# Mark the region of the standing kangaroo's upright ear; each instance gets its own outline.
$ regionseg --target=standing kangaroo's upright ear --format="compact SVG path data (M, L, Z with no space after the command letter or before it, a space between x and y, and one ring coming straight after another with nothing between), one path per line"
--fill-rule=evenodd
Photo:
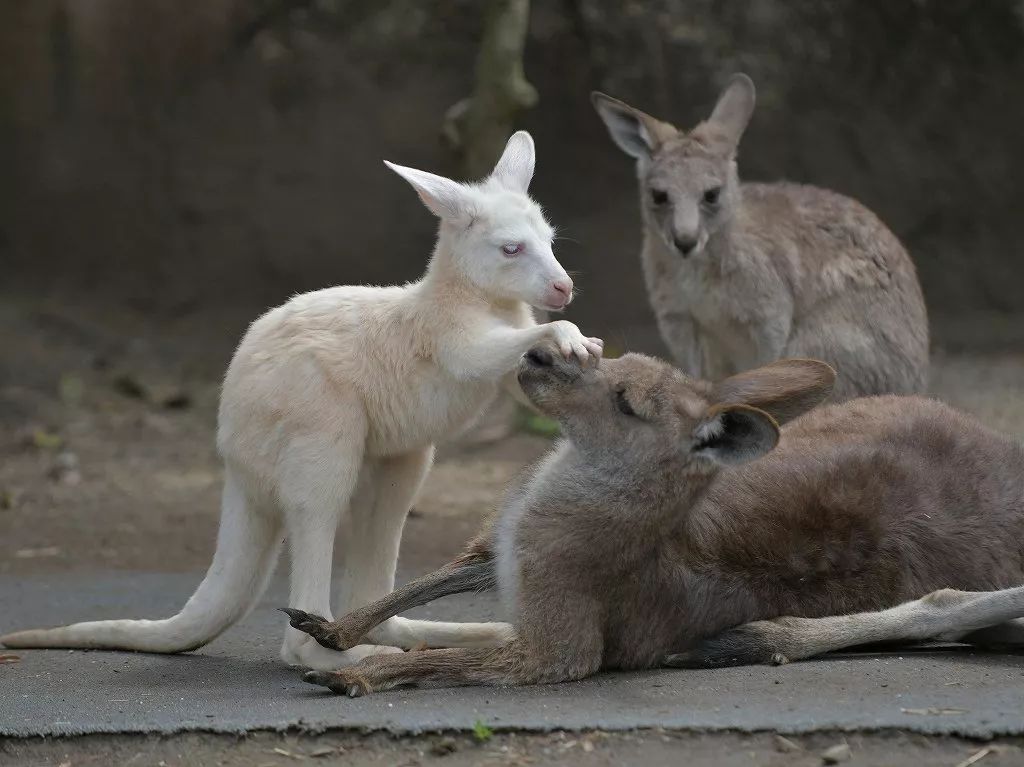
M721 94L711 115L704 125L724 137L734 152L751 118L756 102L755 87L751 79L745 74L739 73L732 76L728 84Z
M535 168L535 146L531 135L525 131L518 131L509 138L506 147L492 172L490 177L507 189L525 194L533 177Z
M591 94L592 103L608 130L611 137L618 147L628 155L636 159L649 159L665 141L678 134L678 130L672 126L605 94L596 91Z
M836 380L836 371L826 363L811 359L783 359L758 368L735 375L716 384L712 390L711 401L719 405L739 404L756 408L765 412L781 425L808 411L822 402L830 395Z

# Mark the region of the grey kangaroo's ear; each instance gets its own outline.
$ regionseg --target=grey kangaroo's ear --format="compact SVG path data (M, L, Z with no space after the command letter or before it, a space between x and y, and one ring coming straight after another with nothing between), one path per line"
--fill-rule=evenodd
M455 219L465 214L468 208L466 191L461 184L445 177L385 161L385 165L403 178L415 189L424 205L435 215L443 219Z
M605 94L596 91L591 94L592 102L615 144L628 155L636 159L649 158L664 142L678 133L676 128Z
M706 457L722 465L739 465L756 459L771 451L777 445L780 435L779 426L769 414L757 408L738 404L712 406L693 432L693 454Z
M721 94L707 123L725 136L734 149L737 147L753 113L756 100L756 91L752 80L745 74L739 73L732 76L729 82Z
M836 371L825 362L809 359L784 359L728 378L715 385L712 390L711 401L723 405L732 403L748 405L765 411L779 423L784 423L808 411L822 402L831 394L836 378Z
M517 131L509 139L502 155L491 174L501 185L510 190L526 193L533 176L535 168L535 146L531 135L525 131Z

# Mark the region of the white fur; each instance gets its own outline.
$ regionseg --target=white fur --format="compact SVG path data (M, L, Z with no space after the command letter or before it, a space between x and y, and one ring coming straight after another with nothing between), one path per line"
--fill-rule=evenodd
M518 554L518 534L520 522L526 510L526 498L536 497L537 489L550 481L558 482L558 477L566 471L562 466L572 448L569 442L563 441L534 467L528 480L519 488L511 492L503 505L495 526L495 551L497 584L505 619L514 625L517 619L520 570Z
M427 207L442 219L436 248L424 278L402 287L336 287L300 295L255 320L240 344L225 376L219 416L218 446L227 466L221 527L214 562L199 588L178 615L163 621L102 621L8 635L0 640L11 647L83 647L175 652L201 647L242 617L259 599L273 569L284 533L292 551L290 606L329 617L331 574L336 529L342 525L337 615L379 598L393 588L401 527L433 459L433 444L462 429L497 392L523 354L541 340L552 339L566 355L601 355L601 340L585 338L573 324L563 320L536 326L529 306L553 309L568 302L573 284L550 250L553 231L526 192L534 166L533 140L524 131L513 135L491 178L471 186L420 171L389 164L414 187ZM396 618L374 631L373 639L383 644L498 644L508 632L505 624L445 624ZM281 655L286 662L325 670L347 665L375 649L364 645L341 654L321 647L303 633L288 628ZM510 258L501 251L508 243L521 243L524 251Z

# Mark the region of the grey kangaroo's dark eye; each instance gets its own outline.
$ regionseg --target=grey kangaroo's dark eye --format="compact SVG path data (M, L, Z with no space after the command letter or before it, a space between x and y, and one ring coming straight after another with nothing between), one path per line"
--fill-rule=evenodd
M668 194L666 191L658 189L651 189L650 193L652 202L656 205L662 205L668 202Z
M615 392L616 406L620 412L628 416L636 416L635 412L625 396L624 390L619 390Z
M721 187L715 187L708 189L704 192L703 199L704 203L710 205L714 205L718 203L721 191Z

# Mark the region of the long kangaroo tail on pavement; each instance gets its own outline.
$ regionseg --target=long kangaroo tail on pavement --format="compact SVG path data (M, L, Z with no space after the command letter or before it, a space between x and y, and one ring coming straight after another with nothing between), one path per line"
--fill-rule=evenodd
M220 526L214 559L203 581L179 613L165 620L109 620L84 622L57 628L20 631L0 637L0 644L10 648L80 648L113 649L166 653L185 652L205 645L245 615L261 596L274 570L281 543L281 524L277 517L248 507L244 494L229 470L225 477Z

